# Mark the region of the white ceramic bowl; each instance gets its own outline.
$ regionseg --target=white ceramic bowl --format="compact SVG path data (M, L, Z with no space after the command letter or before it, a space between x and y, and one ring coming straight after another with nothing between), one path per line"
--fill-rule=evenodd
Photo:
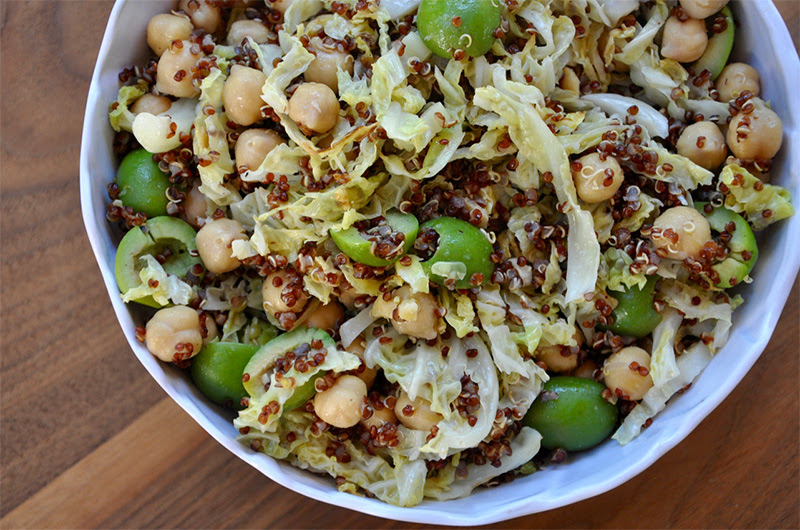
M118 0L112 11L98 57L88 97L83 133L80 167L81 200L85 226L117 317L135 355L163 389L219 443L273 480L290 489L320 501L390 519L431 524L472 525L491 523L555 508L606 492L639 474L687 436L737 385L765 348L789 294L800 265L800 214L779 224L762 237L760 260L754 272L755 282L743 291L748 303L737 310L730 341L703 372L690 391L673 399L649 429L624 448L612 440L584 454L575 455L570 462L493 489L480 489L468 498L439 503L427 501L413 508L401 508L370 499L337 492L332 480L323 479L254 451L236 442L230 415L206 401L183 374L157 361L134 337L134 327L143 320L135 303L128 307L121 301L113 273L116 244L118 237L104 217L108 200L105 185L112 180L117 165L112 150L113 134L107 119L107 106L115 100L118 89L117 73L125 67L145 63L149 51L145 42L145 23L155 14L167 11L176 2L169 0L143 1ZM760 72L765 98L771 100L784 125L784 145L775 167L775 180L790 189L794 197L800 201L800 99L795 96L800 82L800 61L778 10L767 0L748 0L733 7L741 26L737 33L735 57L752 65Z

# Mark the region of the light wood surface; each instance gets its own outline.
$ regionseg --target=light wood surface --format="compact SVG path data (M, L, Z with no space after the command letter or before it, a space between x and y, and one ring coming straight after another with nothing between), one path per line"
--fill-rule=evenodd
M109 303L83 229L79 208L78 161L84 104L95 59L112 3L107 1L0 1L2 60L0 64L1 135L0 317L0 528L125 527L278 527L397 528L411 525L375 518L315 502L278 486L223 449L162 393L130 352ZM729 398L684 441L645 472L611 492L568 507L503 523L498 527L696 527L797 528L800 524L800 478L799 335L798 284L764 355ZM777 2L797 44L800 3L792 0Z

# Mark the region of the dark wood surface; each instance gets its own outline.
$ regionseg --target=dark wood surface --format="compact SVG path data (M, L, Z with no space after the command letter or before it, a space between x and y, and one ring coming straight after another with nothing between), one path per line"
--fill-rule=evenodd
M315 502L280 487L228 453L167 398L129 351L106 295L82 225L79 206L78 161L85 98L111 1L37 1L5 0L0 3L2 60L0 64L2 127L1 195L0 358L0 524L3 528L78 527L410 527ZM800 527L798 365L798 284L763 357L730 396L683 442L644 473L615 490L571 506L502 523L499 527L704 527ZM797 44L800 5L796 0L778 2Z

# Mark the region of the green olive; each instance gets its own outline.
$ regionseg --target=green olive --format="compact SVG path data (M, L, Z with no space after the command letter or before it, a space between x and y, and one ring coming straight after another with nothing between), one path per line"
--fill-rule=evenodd
M242 410L241 399L248 396L242 382L242 376L245 367L257 350L257 346L246 344L234 343L212 342L203 347L198 355L191 360L191 377L198 389L212 401L225 407Z
M523 420L524 424L538 431L542 436L541 446L547 449L563 448L568 451L580 451L596 446L608 437L616 425L618 412L616 407L604 399L601 394L605 386L593 380L566 376L559 376L552 378L544 384L542 392L532 405Z
M412 248L419 229L419 223L414 215L391 210L385 216L361 222L347 229L338 231L331 231L331 237L341 251L351 259L357 262L374 267L386 267L397 261ZM384 249L384 241L389 244ZM365 226L359 226L362 222Z
M716 285L721 288L729 288L739 284L745 279L753 268L758 258L758 249L755 236L750 226L742 216L724 207L714 208L703 202L697 202L694 207L703 214L709 222L712 230L719 233L725 232L732 222L733 231L731 239L727 243L730 253L726 259L712 267L718 274L720 278Z
M289 399L285 403L283 407L284 413L295 409L303 405L316 395L316 391L315 384L316 380L326 375L328 371L320 371L299 387L295 391Z
M247 375L244 382L244 388L251 397L257 398L264 394L264 380L272 370L277 359L300 347L309 346L310 356L316 350L313 345L317 340L321 342L323 348L330 349L336 348L334 340L324 331L303 326L297 326L291 330L278 336L259 348L246 365L243 372ZM314 396L314 391L313 381L320 376L321 370L299 385L284 405L284 410L290 410L298 407Z
M203 264L198 256L193 256L191 251L196 251L195 238L196 234L193 228L182 220L167 216L160 216L149 219L142 228L136 227L127 232L118 246L115 261L115 275L118 286L122 293L140 285L141 281L139 275L142 265L140 257L146 254L154 256L168 254L162 266L167 273L183 278L197 264ZM133 301L153 307L162 307L150 296Z
M699 75L706 69L711 75L711 79L714 80L719 76L727 63L734 44L735 28L735 22L732 13L728 7L724 7L721 12L726 21L726 28L720 33L714 33L709 39L704 53L692 67L695 73Z
M479 57L488 52L496 38L494 34L501 24L500 0L421 0L417 16L417 26L421 37L426 46L437 55L446 58L452 58L455 50L463 50L468 56Z
M618 304L611 314L613 321L607 328L619 335L641 338L651 333L660 322L662 317L654 306L654 291L657 279L654 275L647 279L646 285L641 289L635 286L631 287L624 291L609 291L608 294L617 300Z
M170 182L166 174L161 171L149 152L143 149L137 149L127 154L121 163L117 173L116 182L119 188L119 198L123 204L145 214L149 217L166 215L169 201L166 195L166 191L170 186Z
M431 258L422 262L422 266L433 282L442 285L446 284L447 277L443 275L440 267L447 268L447 263L460 269L465 275L456 281L455 285L456 289L466 289L479 286L490 280L494 267L490 257L493 251L492 245L482 231L469 223L460 219L449 217L440 217L421 224L421 231L432 230L438 234L438 241L436 245L436 250Z

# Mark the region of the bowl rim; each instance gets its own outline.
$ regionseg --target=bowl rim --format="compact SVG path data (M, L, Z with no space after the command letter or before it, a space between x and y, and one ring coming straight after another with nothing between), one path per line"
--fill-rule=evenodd
M378 517L406 522L463 526L472 526L494 523L561 507L610 491L642 472L688 436L731 392L761 355L773 333L800 267L800 244L788 251L788 258L774 277L770 294L771 308L761 322L761 332L751 343L749 351L754 352L736 367L716 390L702 399L689 418L667 436L655 440L646 453L623 472L615 474L607 481L573 490L568 494L540 500L531 497L509 502L500 509L479 513L464 514L447 512L448 501L434 504L443 508L439 510L421 510L414 507L407 508L390 505L377 500L338 492L333 486L323 493L307 482L296 480L292 473L285 473L277 461L267 455L247 453L241 444L213 425L191 396L179 391L158 364L135 339L133 319L118 293L112 265L103 253L102 234L95 224L91 187L92 179L89 156L89 143L93 137L92 125L96 122L97 114L107 112L108 101L102 100L99 80L110 51L114 30L126 5L133 4L133 0L116 0L108 20L91 80L85 111L80 154L80 197L84 226L118 321L133 352L162 389L213 438L232 453L281 486L316 500ZM781 50L793 42L782 17L771 0L747 0L755 5L764 22L770 25L771 31L766 36L772 49ZM789 95L800 83L800 60L796 53L787 53L775 66L782 70L782 90ZM789 153L785 166L786 173L796 174L800 161L800 154ZM800 99L788 97L786 113L800 117ZM780 231L800 231L799 214Z

